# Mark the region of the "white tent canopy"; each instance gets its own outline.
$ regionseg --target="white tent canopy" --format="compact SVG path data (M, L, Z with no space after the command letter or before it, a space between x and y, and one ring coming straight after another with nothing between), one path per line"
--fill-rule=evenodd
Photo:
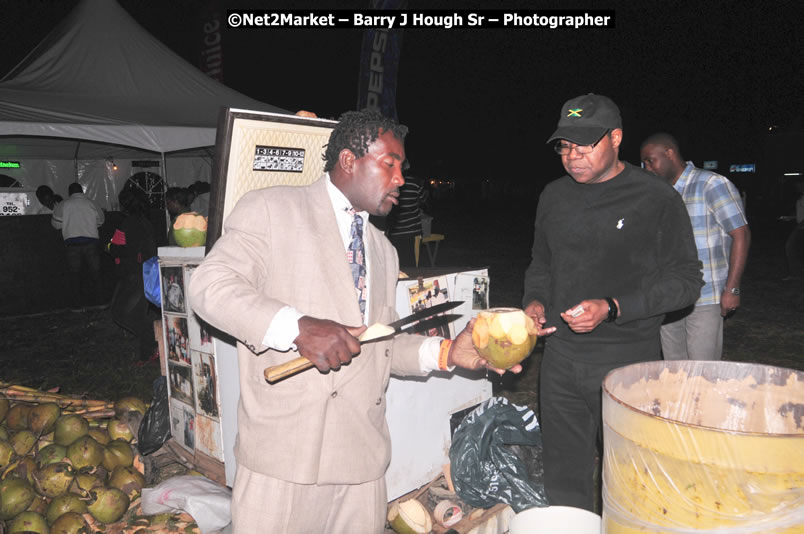
M24 168L2 170L30 188L49 183L66 192L66 184L77 180L86 186L91 197L103 205L103 191L115 193L120 187L91 187L96 179L75 174L81 160L108 160L111 156L119 167L117 174L100 178L117 182L125 171L125 159L160 159L167 153L214 145L218 113L222 106L279 113L287 111L249 98L215 81L179 57L147 32L115 0L82 0L72 12L37 45L0 83L0 158L21 161L46 159L48 168L69 167L68 176L41 175L41 160L36 172L26 172ZM107 167L96 163L85 168Z

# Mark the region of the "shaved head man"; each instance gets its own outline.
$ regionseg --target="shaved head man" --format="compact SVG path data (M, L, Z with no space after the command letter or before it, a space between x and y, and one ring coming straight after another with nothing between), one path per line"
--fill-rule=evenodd
M682 196L692 223L699 259L703 262L705 284L694 307L669 315L661 330L662 348L664 359L687 359L718 360L722 358L722 337L723 317L735 312L741 304L740 284L750 244L750 233L739 193L731 181L716 173L698 168L682 157L677 140L668 133L655 133L642 142L640 156L645 168L668 182Z

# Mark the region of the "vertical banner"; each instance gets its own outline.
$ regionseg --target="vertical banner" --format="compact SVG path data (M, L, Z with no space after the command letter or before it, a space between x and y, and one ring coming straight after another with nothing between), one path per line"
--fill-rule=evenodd
M199 15L200 19L200 36L198 68L205 74L216 81L223 83L223 63L222 30L221 16L225 11L220 0L208 0Z
M371 28L365 30L363 38L358 89L357 110L368 108L378 111L389 118L397 119L396 104L396 95L398 67L402 43L402 29L387 29ZM371 0L373 9L384 10L406 9L407 0Z

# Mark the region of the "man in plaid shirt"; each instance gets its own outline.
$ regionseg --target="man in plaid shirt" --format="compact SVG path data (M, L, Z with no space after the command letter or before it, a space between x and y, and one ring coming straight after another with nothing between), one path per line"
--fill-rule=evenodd
M696 167L682 158L677 142L670 134L658 133L647 138L641 145L641 159L646 169L669 182L678 191L686 205L692 224L699 258L703 264L704 286L693 309L687 309L668 315L661 329L662 352L666 360L690 359L701 360L719 360L722 356L722 340L723 318L736 311L740 304L740 282L744 269L750 244L750 233L739 193L734 185L725 177Z

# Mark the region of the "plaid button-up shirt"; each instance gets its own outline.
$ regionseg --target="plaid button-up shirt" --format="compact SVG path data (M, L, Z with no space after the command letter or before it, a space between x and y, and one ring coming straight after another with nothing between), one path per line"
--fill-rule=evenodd
M687 166L674 185L685 203L690 217L699 258L703 265L703 278L705 283L696 306L719 304L721 294L728 276L729 262L732 240L728 233L747 224L741 198L735 186L725 177L713 172L697 168L691 162L687 162Z

